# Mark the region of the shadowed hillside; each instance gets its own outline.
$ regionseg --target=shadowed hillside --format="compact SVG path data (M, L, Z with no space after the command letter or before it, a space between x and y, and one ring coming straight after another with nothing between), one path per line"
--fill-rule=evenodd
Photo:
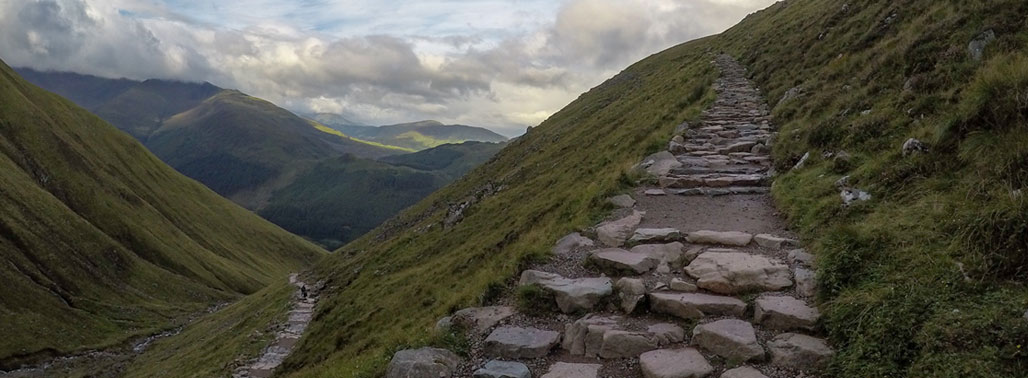
M454 144L473 141L498 143L507 141L507 138L483 128L463 125L445 125L437 121L430 120L410 123L382 126L365 126L335 123L327 125L351 136L390 145L419 150L435 147L445 144Z

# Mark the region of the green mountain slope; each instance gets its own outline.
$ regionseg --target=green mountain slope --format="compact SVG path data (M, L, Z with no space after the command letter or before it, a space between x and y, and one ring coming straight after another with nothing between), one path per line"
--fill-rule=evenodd
M470 141L458 144L446 144L409 154L386 156L378 160L395 165L409 167L417 170L438 172L448 177L452 180L460 177L482 163L488 160L506 145L505 143L494 143Z
M507 141L507 138L483 128L463 125L445 125L437 121L430 120L410 123L382 126L368 126L334 123L325 123L347 135L375 142L417 150L421 150L446 144L455 144L472 141L499 143Z
M213 304L256 291L323 256L318 248L229 202L203 186L179 174L144 149L138 142L68 101L25 82L6 65L0 64L0 277L4 282L0 298L0 368L61 354L113 345L180 323L185 316Z
M431 343L433 322L453 309L488 302L526 259L541 258L563 233L592 224L604 197L630 178L621 173L667 139L676 124L696 113L715 74L708 61L720 50L738 57L765 92L781 129L773 148L779 175L773 195L817 257L824 326L838 352L826 375L844 377L1021 377L1028 375L1028 323L1024 315L1028 305L1028 200L1024 195L1028 176L1028 27L1028 4L1021 1L869 1L811 0L781 2L753 15L726 33L677 46L641 61L581 97L499 153L496 158L340 250L316 270L336 288L325 295L309 334L285 365L294 376L379 376L395 348ZM835 183L847 174L850 186L870 191L872 200L844 207ZM904 156L901 145L912 136L927 143L927 151ZM807 152L811 157L803 169L789 170Z

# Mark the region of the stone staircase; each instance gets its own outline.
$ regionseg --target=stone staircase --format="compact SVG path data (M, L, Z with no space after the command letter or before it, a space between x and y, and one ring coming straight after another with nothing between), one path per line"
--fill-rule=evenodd
M277 332L274 341L264 349L261 355L247 364L236 368L231 377L235 378L261 378L272 377L275 371L289 355L302 336L313 316L313 311L318 299L318 294L323 283L319 283L314 286L310 286L306 283L300 280L298 274L294 273L289 276L290 284L296 287L296 292L291 296L292 307L284 324L280 325L282 329Z
M444 349L424 348L397 352L387 369L388 378L493 377L593 378L598 377L703 378L813 377L834 352L818 334L819 311L809 302L814 293L813 259L780 224L767 197L771 177L769 152L773 134L768 110L756 88L745 77L745 70L727 55L714 59L723 74L715 86L719 97L695 127L681 126L667 150L647 157L639 166L658 178L659 187L639 187L634 196L613 197L610 202L619 208L608 220L594 227L595 240L576 233L557 241L552 261L521 273L517 291L496 306L465 309L439 321L438 328L466 332L472 347L464 359ZM523 314L527 302L543 308Z

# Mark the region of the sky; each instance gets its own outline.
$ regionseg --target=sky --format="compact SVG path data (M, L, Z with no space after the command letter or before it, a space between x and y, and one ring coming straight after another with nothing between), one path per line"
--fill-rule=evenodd
M142 80L152 78L207 82L261 97L300 114L317 112L336 113L365 124L390 124L428 119L485 127L508 136L520 135L527 126L535 126L581 94L640 59L677 44L726 30L751 12L770 6L775 0L230 0L0 0L0 58L12 66Z

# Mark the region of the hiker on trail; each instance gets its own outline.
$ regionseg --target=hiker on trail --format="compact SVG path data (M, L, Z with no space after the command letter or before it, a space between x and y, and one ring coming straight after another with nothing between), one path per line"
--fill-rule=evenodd
M301 285L300 289L302 298L305 299L307 298L307 289L305 285Z

